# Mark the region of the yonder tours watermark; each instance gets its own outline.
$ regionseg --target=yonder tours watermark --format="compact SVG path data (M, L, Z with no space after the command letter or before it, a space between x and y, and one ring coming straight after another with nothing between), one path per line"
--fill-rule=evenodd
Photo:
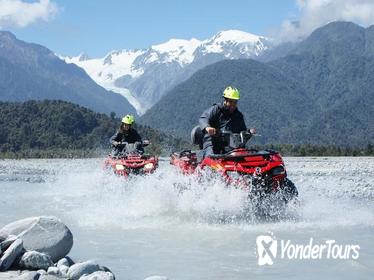
M341 244L332 239L321 242L317 242L311 237L307 243L296 243L291 240L284 240L275 238L273 234L271 233L267 235L259 235L256 239L257 254L259 266L266 265L273 265L276 259L301 260L330 259L339 259L344 260L351 259L355 260L359 258L359 254L360 246L356 244Z

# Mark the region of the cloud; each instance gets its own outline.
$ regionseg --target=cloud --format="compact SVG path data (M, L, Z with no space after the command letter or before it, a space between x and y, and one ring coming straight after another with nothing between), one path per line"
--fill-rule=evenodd
M24 27L28 25L33 23L38 20L48 21L53 19L58 10L57 5L49 0L40 0L36 2L31 3L20 0L0 0L0 28L7 27Z
M299 17L295 20L288 19L283 22L277 37L281 41L292 41L304 38L310 34L313 30L330 22L339 20L344 21L351 21L364 26L368 26L374 23L374 0L296 0L300 12Z

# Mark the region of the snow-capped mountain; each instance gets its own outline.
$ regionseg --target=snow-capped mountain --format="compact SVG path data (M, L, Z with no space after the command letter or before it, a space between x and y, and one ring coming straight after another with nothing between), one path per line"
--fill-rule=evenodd
M106 89L122 94L137 110L141 115L156 102L169 90L178 83L182 82L196 71L209 64L225 59L249 58L258 56L271 45L271 40L265 37L255 35L237 30L229 30L220 32L211 38L201 41L194 38L190 40L172 39L162 44L154 45L147 49L139 50L130 50L112 51L103 58L90 59L87 55L83 54L76 57L60 57L67 62L75 64L84 69L91 78Z
M268 47L269 39L264 37L236 30L229 30L227 31L219 32L218 34L202 43L198 51L203 54L214 53L220 53L224 54L226 58L235 58L235 56L240 56L245 55L254 56L252 55L258 56Z
M122 51L112 51L103 58L91 59L85 54L82 54L76 57L60 57L68 63L73 63L84 69L89 76L98 84L107 89L121 94L140 112L141 105L134 97L127 88L119 87L115 87L115 81L120 78L129 77L129 79L135 79L144 73L140 67L137 71L133 65L134 60L144 52L143 50L138 50L130 51L124 50Z

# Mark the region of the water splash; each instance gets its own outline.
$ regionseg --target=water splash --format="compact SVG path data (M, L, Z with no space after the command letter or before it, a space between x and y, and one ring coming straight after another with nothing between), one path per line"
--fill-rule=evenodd
M233 227L249 228L261 228L262 223L269 229L269 222L259 221L253 217L245 191L233 188L227 188L224 183L216 179L198 180L194 177L178 174L175 169L166 162L162 162L160 167L154 175L143 177L133 177L126 180L108 173L102 169L102 158L93 160L48 160L2 161L0 175L6 178L12 178L20 183L31 182L26 179L36 175L40 180L33 181L35 185L43 185L37 191L42 199L38 201L46 211L55 212L82 227L105 228L157 228L167 226L191 225ZM299 190L300 203L290 205L286 214L270 222L272 228L301 228L316 227L325 228L350 225L374 225L373 199L374 195L374 160L369 158L358 161L353 166L348 159L294 159L290 158L287 163L290 178L294 181Z

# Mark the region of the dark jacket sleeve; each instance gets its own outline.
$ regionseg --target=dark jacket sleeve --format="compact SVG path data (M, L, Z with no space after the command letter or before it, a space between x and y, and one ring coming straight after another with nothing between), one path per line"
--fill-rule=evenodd
M217 107L218 106L214 105L213 106L209 108L203 112L199 119L199 125L202 131L205 132L205 128L206 128L213 125L212 123L215 116L217 112Z
M110 138L110 143L111 145L113 141L119 141L118 137L119 139L119 131L116 131L114 135Z
M244 118L242 113L240 113L239 122L240 131L246 131L247 129L247 127L245 123Z
M135 142L142 142L141 136L139 134L134 128L133 131L133 135Z

